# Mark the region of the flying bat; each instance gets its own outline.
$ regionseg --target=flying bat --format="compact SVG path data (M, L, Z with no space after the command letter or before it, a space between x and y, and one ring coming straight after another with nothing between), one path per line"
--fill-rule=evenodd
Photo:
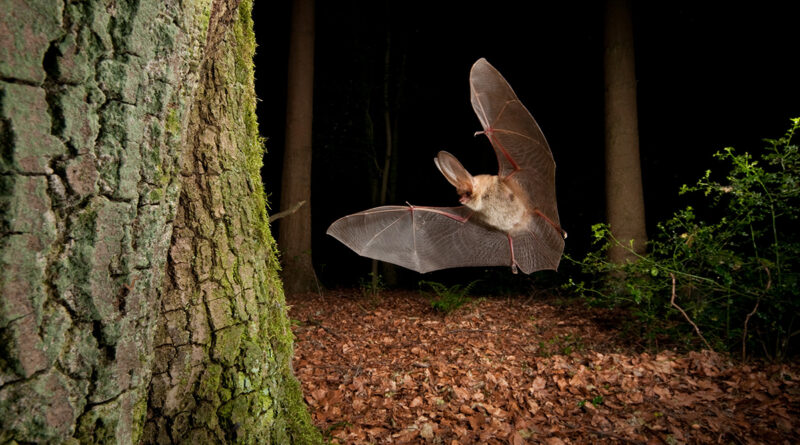
M454 267L505 265L528 274L541 269L557 269L563 251L566 232L561 228L556 204L554 159L544 136L537 123L499 72L482 57L473 66L470 73L471 102L484 130L476 133L487 136L495 151L499 166L498 175L471 175L452 154L441 150L434 160L436 166L457 191L461 205L456 207L402 206L382 206L343 217L333 223L326 232L360 255L398 265L422 273Z

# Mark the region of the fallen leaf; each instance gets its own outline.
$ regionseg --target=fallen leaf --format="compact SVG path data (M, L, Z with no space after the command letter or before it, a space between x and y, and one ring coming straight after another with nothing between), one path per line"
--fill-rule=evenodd
M424 423L420 429L420 433L419 434L421 438L428 439L428 440L433 439L434 435L433 426L429 423Z
M474 302L470 310L442 316L430 311L428 300L411 293L385 291L379 303L364 300L360 295L337 292L286 297L292 319L314 320L336 330L335 336L317 325L293 325L295 340L293 367L316 426L331 433L331 443L345 444L422 443L464 444L471 443L566 443L584 443L587 436L603 442L658 443L671 436L677 443L711 443L733 437L743 443L800 443L797 409L800 404L800 364L795 362L738 364L710 351L679 353L667 349L654 354L642 352L616 340L624 337L607 323L595 324L597 310L580 306L554 306L536 299L487 299ZM583 347L564 356L562 347L565 337L580 339ZM615 438L592 434L591 430L613 432Z

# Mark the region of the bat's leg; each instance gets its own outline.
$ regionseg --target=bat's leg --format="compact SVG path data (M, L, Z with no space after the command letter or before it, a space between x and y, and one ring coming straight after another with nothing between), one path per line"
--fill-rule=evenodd
M546 221L556 230L560 233L563 238L566 239L567 237L567 232L562 229L559 225L555 223L549 218L537 209L535 209L534 212L535 213L542 217Z
M507 236L509 244L511 256L511 264L512 272L513 274L517 274L517 264L515 258L513 244L513 240L510 234L507 234Z

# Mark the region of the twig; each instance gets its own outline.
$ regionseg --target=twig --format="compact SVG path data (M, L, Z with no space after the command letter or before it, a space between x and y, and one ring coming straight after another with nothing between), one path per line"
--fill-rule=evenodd
M746 357L746 344L747 332L749 320L756 312L760 304L761 296L759 296L753 309L750 313L748 313L744 322L742 338L742 361L745 361ZM771 276L770 272L768 268L764 266L764 269L767 273L768 281L765 288L764 293L768 292L771 286Z
M746 344L747 332L749 320L756 312L759 306L760 302L760 296L757 300L755 305L751 312L747 314L744 323L742 337L742 361L744 362L746 359Z
M296 203L290 208L286 210L281 211L269 217L269 222L271 223L277 220L290 215L298 211L307 201L303 200Z
M672 280L672 286L671 305L678 309L692 326L693 326L698 335L703 341L709 350L714 351L708 342L701 333L698 327L691 319L681 307L675 302L676 294L676 279L674 274L670 273Z
M309 318L306 319L307 323L311 324L323 329L325 331L333 336L337 338L341 338L340 335L328 327L323 325L320 321Z

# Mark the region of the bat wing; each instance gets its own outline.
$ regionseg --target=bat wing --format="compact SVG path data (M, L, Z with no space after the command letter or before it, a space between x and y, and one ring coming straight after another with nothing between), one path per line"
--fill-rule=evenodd
M560 227L555 191L555 163L549 146L540 128L528 110L519 100L511 87L499 72L482 57L473 66L470 73L471 103L484 129L484 134L490 139L497 156L499 167L498 176L508 182L515 182L528 194L533 207L537 209L553 223ZM547 223L541 218L533 218L540 223Z
M511 261L509 242L506 234L485 227L471 220L472 211L464 207L383 206L346 216L334 222L326 232L360 255L398 265L422 273L453 267L510 265Z
M548 269L557 270L563 251L565 242L561 234L548 223L540 221L535 218L526 231L512 235L513 240L514 258L516 264L522 272L529 274L535 271Z

